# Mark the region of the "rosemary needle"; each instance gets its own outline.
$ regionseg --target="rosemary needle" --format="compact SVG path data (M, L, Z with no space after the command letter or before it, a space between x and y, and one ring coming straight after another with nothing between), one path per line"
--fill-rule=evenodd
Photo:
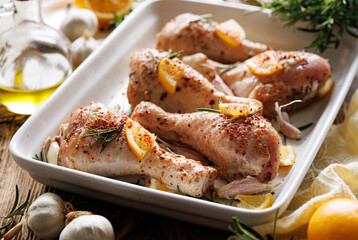
M358 38L358 4L357 0L332 1L322 0L274 0L270 2L262 0L252 0L259 4L264 8L272 10L272 15L278 16L283 21L287 23L283 27L293 27L296 23L301 22L306 23L306 27L298 27L296 29L314 34L316 38L305 48L314 48L317 52L322 52L330 48L338 48L343 34L346 32L353 37Z
M89 146L93 145L97 143L103 143L100 153L102 153L105 148L109 142L110 142L117 137L122 130L124 126L124 124L120 124L122 125L108 129L100 130L95 130L89 127L85 129L91 134L84 135L80 137L85 137L96 136L97 138L93 141L90 143L85 145L85 146Z

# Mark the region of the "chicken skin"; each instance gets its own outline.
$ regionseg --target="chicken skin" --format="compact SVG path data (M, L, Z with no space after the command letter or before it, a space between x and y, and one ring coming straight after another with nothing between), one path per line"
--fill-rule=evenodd
M140 159L134 154L129 146L123 125L130 119L127 115L97 102L93 102L90 106L83 107L71 113L67 122L62 125L59 159L59 164L62 166L103 176L110 177L114 177L124 175L141 174L148 175L175 189L179 187L180 191L191 196L199 197L210 191L213 187L213 183L218 172L213 168L208 166L204 166L199 162L174 155L160 148L155 141L153 145L149 151L145 154L144 158ZM116 131L109 135L101 135L102 139L92 133L95 131L106 131L109 129L116 129Z
M245 118L235 119L222 114L205 112L201 112L182 114L167 113L159 107L149 102L141 102L135 109L133 113L132 118L164 140L180 142L188 145L208 158L214 165L221 177L229 182L241 178L248 176L254 176L262 182L268 182L274 179L277 175L279 165L280 149L281 140L279 134L265 118L256 114Z
M216 34L215 27L218 23L214 21L194 14L185 13L180 15L179 15L167 23L161 31L157 35L157 44L156 48L164 50L169 50L178 51L183 50L185 55L189 55L200 52L206 54L209 58L222 63L233 63L245 60L255 55L268 49L266 45L260 43L256 43L246 39L242 39L241 43L237 46L233 46L224 41Z
M169 93L163 86L158 77L158 64L161 59L168 56L170 52L161 51L149 48L138 51L131 56L130 65L130 78L127 93L129 102L133 108L142 101L149 101L161 107L166 111L176 113L186 113L195 112L199 108L211 108L218 109L219 97L225 102L232 103L241 103L254 106L262 106L261 102L254 99L244 98L226 95L217 89L201 74L189 66L183 63L177 58L171 59L174 63L183 66L184 73L175 89L175 93Z
M285 112L292 112L302 108L314 101L319 94L319 89L324 86L331 76L331 71L330 66L327 60L315 54L297 51L289 52L279 51L275 51L279 63L282 69L272 74L266 76L258 75L251 71L246 63L238 63L234 65L225 65L214 61L201 53L183 57L183 61L204 75L210 81L215 81L219 75L223 81L232 91L236 96L253 98L262 102L264 107L263 115L267 117L272 118L276 116L275 103L276 101L280 106L296 100L302 100L302 103L295 104L285 108ZM267 52L260 54L264 56Z

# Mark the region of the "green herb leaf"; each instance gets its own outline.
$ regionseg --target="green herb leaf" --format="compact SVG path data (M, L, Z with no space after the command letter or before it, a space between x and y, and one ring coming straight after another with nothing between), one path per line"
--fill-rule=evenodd
M185 157L182 155L178 154L174 152L168 147L166 147L166 150L175 156L180 157Z
M221 70L217 73L220 75L221 75L226 72L231 70L237 67L237 64L233 64L229 65L225 67L220 69Z
M97 138L93 141L91 143L84 145L86 146L90 146L100 142L104 143L100 152L101 154L105 148L109 142L110 142L118 136L122 130L124 126L124 123L120 125L119 126L108 129L100 130L95 130L89 127L85 130L91 133L89 134L80 136L83 137L83 138L86 137L96 136Z
M189 23L195 22L203 20L210 20L208 19L212 18L212 14L202 14L204 15L200 15L196 18L192 20L191 19Z
M357 0L332 1L322 0L274 0L268 3L263 0L253 0L264 8L272 10L272 15L277 16L283 21L287 23L283 26L288 27L293 27L298 22L306 23L306 27L302 28L296 28L299 30L312 33L315 35L315 39L305 48L314 48L317 52L322 52L330 48L338 48L342 36L345 32L358 39L358 5Z
M305 125L297 128L300 129L298 130L302 131L307 129L313 125L313 123L309 123Z
M9 226L14 220L14 216L19 215L23 215L25 207L27 206L30 196L30 191L29 189L28 194L25 201L19 206L17 208L19 197L19 192L17 184L16 187L15 198L14 203L9 213L4 217L2 218L9 218L11 219L10 222L5 225L0 227L0 230L5 228Z
M178 194L182 195L186 195L184 194L180 191L179 185L177 185L177 190Z
M18 186L16 185L15 200L11 210L10 211L7 215L6 218L11 217L11 215L15 210L18 203L19 193Z
M11 216L11 220L5 225L1 227L0 226L0 230L4 229L11 225L14 220L13 216L12 218Z
M121 23L122 23L125 17L126 16L123 16L119 17L115 11L113 11L114 19L114 21L111 21L109 24L110 27L116 27Z
M231 119L232 120L244 118L252 116L258 113L264 109L261 108L256 111L249 114L245 116L236 117Z
M178 52L170 53L170 55L166 58L170 59L173 59L180 56L184 51L182 50Z
M221 114L221 111L216 109L204 108L197 108L197 111L199 111L212 112Z

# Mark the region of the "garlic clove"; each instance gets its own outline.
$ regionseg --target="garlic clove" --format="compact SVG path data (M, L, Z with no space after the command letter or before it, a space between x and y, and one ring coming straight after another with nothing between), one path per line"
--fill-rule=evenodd
M60 27L61 31L72 41L74 41L83 35L83 32L87 29L91 34L93 36L96 34L98 26L98 21L97 17L91 10L85 9L78 9L70 7Z
M286 112L282 112L282 108L290 105L297 102L303 102L300 100L296 100L287 104L279 106L277 101L276 103L275 101L275 110L277 114L277 121L279 125L279 127L282 133L287 137L293 139L300 139L301 137L301 132L298 128L291 124L289 120L289 116Z
M27 224L30 229L40 238L46 240L55 239L60 233L65 226L65 219L64 212L65 214L64 204L61 198L57 195L53 193L44 193L37 198L31 205L25 215Z
M100 42L92 37L88 31L85 31L82 37L79 38L73 42L70 49L72 58L72 63L74 67L78 67L96 48L100 45Z
M113 228L111 224L105 217L98 215L84 215L80 216L69 223L63 230L60 235L59 240L91 240L95 239L108 240L114 240L115 238L114 232Z

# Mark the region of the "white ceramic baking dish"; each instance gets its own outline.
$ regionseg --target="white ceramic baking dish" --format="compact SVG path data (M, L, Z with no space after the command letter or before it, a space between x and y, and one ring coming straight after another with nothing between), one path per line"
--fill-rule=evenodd
M329 59L332 68L335 85L332 93L328 96L304 110L293 115L293 121L298 126L313 122L313 126L305 131L302 141L288 141L295 147L297 154L296 162L290 171L281 169L280 176L276 181L283 181L281 187L275 191L275 201L272 207L262 210L250 210L237 208L180 195L163 192L143 187L121 180L107 178L38 161L31 159L39 151L46 138L57 134L59 125L66 120L70 112L93 101L99 101L112 106L120 105L124 109L129 109L125 94L129 71L129 57L136 49L154 47L156 40L155 36L169 19L185 12L200 14L212 13L215 20L222 21L232 18L236 19L247 32L248 39L265 43L271 46L289 50L300 50L312 40L309 34L282 28L283 23L269 18L267 13L258 12L247 15L247 11L255 11L259 9L252 6L224 2L182 1L165 1L149 1L134 10L125 20L104 42L97 51L86 60L45 103L34 115L30 117L14 136L10 144L10 151L17 164L27 171L36 180L44 184L102 200L182 220L217 228L227 229L233 215L250 225L262 224L273 220L275 213L278 209L280 214L286 209L305 175L338 111L351 84L358 64L358 49L356 40L348 36L343 39L339 49L327 51L323 56Z

